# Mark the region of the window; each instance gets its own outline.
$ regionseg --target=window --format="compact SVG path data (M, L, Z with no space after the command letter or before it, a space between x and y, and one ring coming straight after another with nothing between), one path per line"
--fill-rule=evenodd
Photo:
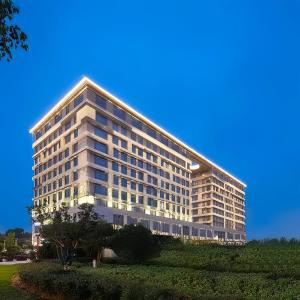
M102 166L107 168L108 163L107 160L99 156L94 156L94 160L95 164Z
M113 110L114 115L121 119L125 121L126 119L126 115L125 111L124 111L120 108L116 106L115 107L114 105Z
M108 179L108 174L105 172L101 170L95 170L95 178L103 181L107 181Z
M122 152L121 155L121 160L125 162L127 162L127 154Z
M78 151L78 143L75 143L73 146L73 153Z
M70 189L66 189L65 192L65 198L69 198L70 196Z
M113 189L112 192L112 197L116 199L120 198L119 197L119 191L115 189Z
M138 196L138 203L140 204L144 204L144 196L140 196L142 195Z
M123 165L121 167L121 173L125 175L127 175L127 167Z
M65 175L64 182L65 180L65 185L69 184L69 175L67 175L66 177Z
M136 171L133 169L131 169L131 177L136 178Z
M103 125L107 125L107 121L108 121L106 117L98 113L96 115L96 121L101 124Z
M136 158L132 157L130 157L130 163L135 166L136 164Z
M143 186L144 185L140 184L138 186L138 191L142 193L143 193Z
M67 148L64 152L64 156L65 158L69 156L69 148Z
M115 175L113 177L113 184L115 185L119 185L119 177Z
M121 186L127 188L127 179L123 178L121 178Z
M119 138L115 136L114 135L112 139L113 143L113 144L118 145L119 139Z
M65 171L68 171L70 168L70 161L69 161L65 163Z
M127 141L126 141L122 139L121 140L121 147L127 149Z
M74 108L78 106L79 104L83 102L83 95L81 95L75 99L74 102Z
M73 160L73 164L75 168L78 164L78 157L75 157Z
M118 159L119 157L119 150L118 150L114 148L113 153L114 157Z
M60 113L56 115L54 119L55 124L59 122L62 118L62 114Z
M123 127L121 127L121 134L123 134L123 135L127 136L127 129Z
M135 194L131 194L131 203L136 203L136 195Z
M131 184L131 188L132 190L136 190L136 183L132 181Z
M127 201L127 192L123 191L121 191L121 197L122 201Z
M73 175L73 179L74 181L78 180L78 172L74 172Z
M114 162L112 162L112 170L118 172L119 171L119 167L118 163Z
M138 179L140 180L144 180L144 174L142 172L138 172Z
M74 197L77 197L78 195L78 187L74 187L73 189L73 193Z
M78 129L75 129L73 133L74 134L74 138L77 138L78 136Z
M94 145L95 149L102 152L107 154L108 152L108 146L105 144L95 141L94 140Z
M99 128L96 128L95 126L94 130L94 134L104 139L107 139L107 132Z
M94 184L94 194L98 195L102 195L106 196L107 194L107 188L104 186L98 184Z
M143 168L143 161L142 160L138 160L138 166L139 168Z
M107 108L107 100L103 99L101 96L97 95L96 94L95 100L96 104L101 107L105 109Z

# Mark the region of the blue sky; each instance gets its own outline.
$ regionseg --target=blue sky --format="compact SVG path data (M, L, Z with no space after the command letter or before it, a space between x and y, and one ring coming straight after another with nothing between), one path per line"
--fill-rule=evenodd
M31 203L32 191L32 159L31 138L27 130L84 75L89 77L167 130L248 184L247 195L247 233L249 238L291 236L300 237L300 41L300 1L266 1L116 1L36 1L17 1L21 6L21 13L17 20L29 37L30 52L17 51L12 62L0 62L1 115L0 124L2 139L0 150L0 183L1 191L0 232L12 226L22 226L30 230L30 223L25 207Z

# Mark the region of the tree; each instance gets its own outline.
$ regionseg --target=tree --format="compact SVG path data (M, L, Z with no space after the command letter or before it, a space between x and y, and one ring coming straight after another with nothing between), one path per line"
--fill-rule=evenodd
M6 58L8 62L13 58L12 54L12 50L20 47L26 51L28 50L28 46L26 42L27 40L27 36L21 29L18 25L12 23L14 16L19 13L20 10L14 4L12 0L0 0L0 60Z
M133 225L126 225L116 233L112 240L111 246L114 251L120 256L128 260L133 262L140 263L148 259L160 256L161 248L158 240L153 236L151 231L140 224L136 226L132 224Z
M113 227L103 221L99 221L97 215L93 210L93 205L83 204L78 207L78 210L72 212L66 207L61 207L59 210L52 213L47 211L45 207L39 207L30 209L34 216L34 219L41 223L40 235L45 242L51 243L56 246L57 256L63 265L65 270L69 270L70 265L71 265L76 251L79 247L83 247L89 250L89 252L94 254L100 261L102 248L108 244L108 237L113 234Z
M10 232L6 235L5 240L5 247L6 253L9 257L13 258L20 250L20 247L18 245L16 237L15 239L15 234L12 232Z
M109 247L112 237L113 236L115 232L111 224L108 223L102 220L98 220L97 222L92 223L90 228L85 238L85 246L84 248L89 252L92 257L96 258L97 264L101 262L102 256L102 252L104 248Z

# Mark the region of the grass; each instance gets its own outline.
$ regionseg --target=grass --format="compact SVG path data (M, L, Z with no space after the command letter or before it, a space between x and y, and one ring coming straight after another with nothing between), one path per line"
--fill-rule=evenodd
M16 265L9 265L7 266L0 266L0 299L3 300L15 300L19 299L26 300L36 299L21 290L20 290L16 288L11 285L11 279L14 274L18 272L18 266Z
M109 283L113 286L122 285L122 292L128 287L136 287L131 289L146 295L153 287L170 289L193 299L278 299L286 300L300 299L300 246L275 246L269 247L263 246L230 247L184 245L163 250L160 257L152 260L142 265L125 264L122 260L104 264L97 269L91 268L91 264L74 263L73 270L70 275L61 274L61 266L48 262L44 262L21 267L28 274L29 282L34 279L35 283L52 292L63 286L70 294L77 284L78 292L85 288L93 295L100 289L93 287L95 282L99 282L104 286L103 290L110 290ZM134 298L121 298L123 299L145 299L136 294ZM76 299L76 293L68 299ZM151 289L147 290L147 285L151 285ZM81 296L80 300L87 299ZM148 299L159 299L157 298L144 298ZM72 290L68 290L71 285Z

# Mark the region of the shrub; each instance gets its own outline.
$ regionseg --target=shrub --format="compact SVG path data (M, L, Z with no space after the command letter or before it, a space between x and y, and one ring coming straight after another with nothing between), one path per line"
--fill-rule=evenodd
M133 225L126 225L115 234L112 240L111 244L112 248L119 256L124 258L132 262L140 263L148 259L160 256L161 248L158 239L155 238L150 230L139 224L137 226Z

